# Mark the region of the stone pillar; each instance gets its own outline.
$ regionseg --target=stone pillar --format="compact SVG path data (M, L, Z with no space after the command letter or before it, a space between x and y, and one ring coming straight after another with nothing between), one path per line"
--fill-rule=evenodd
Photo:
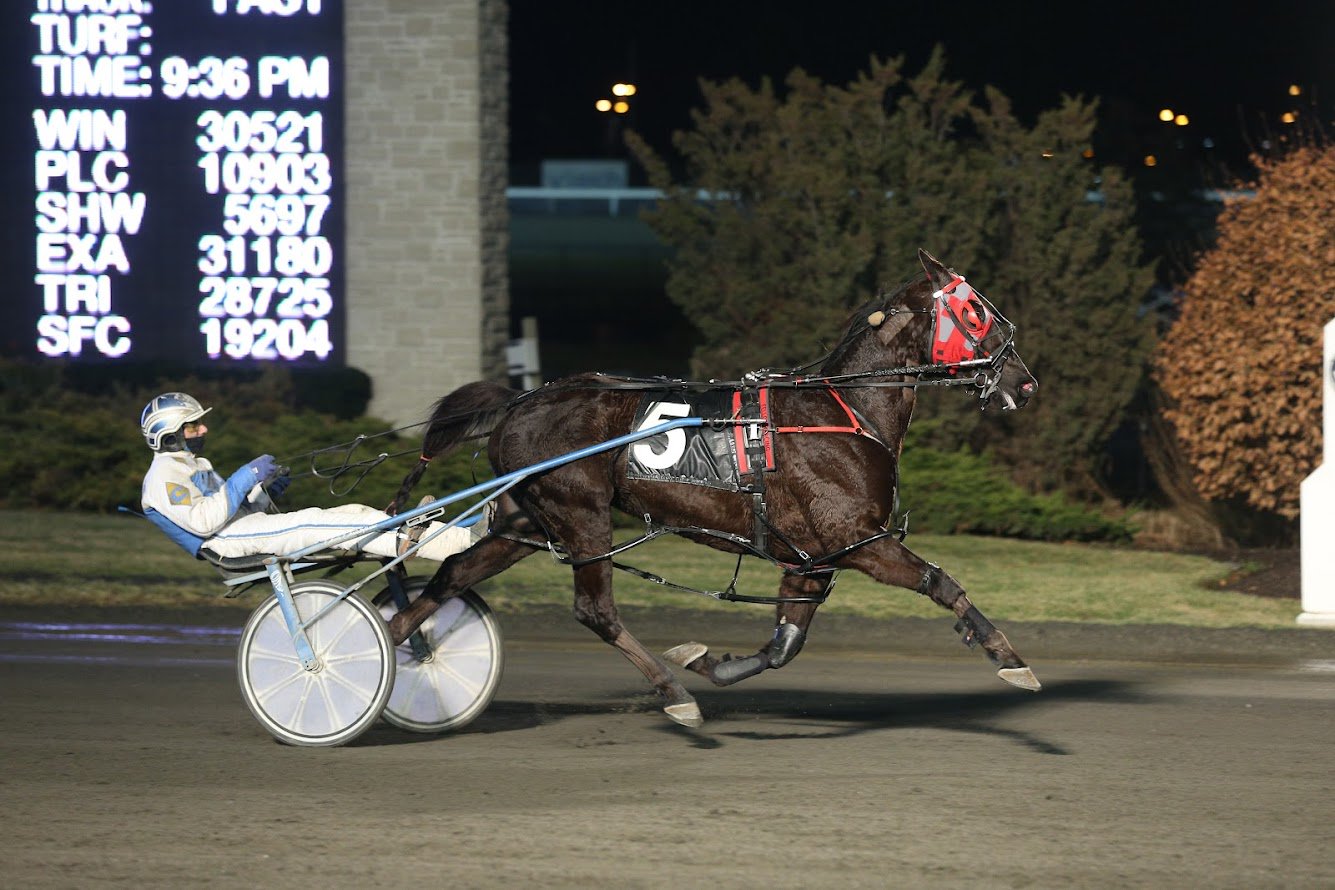
M1335 319L1324 327L1324 342L1321 374L1323 382L1323 463L1301 483L1300 494L1301 576L1302 612L1297 619L1298 624L1335 628Z
M484 377L502 379L508 327L507 218L504 192L508 180L507 117L508 75L505 0L359 0L345 4L346 55L347 363L368 373L374 386L368 412L397 426L423 420L433 401L461 384Z

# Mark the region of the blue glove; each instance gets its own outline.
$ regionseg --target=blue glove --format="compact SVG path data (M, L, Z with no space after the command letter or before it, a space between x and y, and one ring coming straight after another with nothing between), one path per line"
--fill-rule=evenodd
M291 478L286 467L279 467L280 474L267 486L268 494L273 498L281 497L291 483Z
M236 470L226 481L224 488L227 498L229 518L238 510L241 504L245 503L250 493L258 483L263 483L280 474L280 468L272 455L264 454Z
M254 474L254 482L265 483L278 476L280 468L272 455L263 454L245 465L241 470L250 471Z

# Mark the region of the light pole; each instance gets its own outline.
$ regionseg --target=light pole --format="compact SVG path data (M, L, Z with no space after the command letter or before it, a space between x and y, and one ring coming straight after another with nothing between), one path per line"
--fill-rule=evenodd
M611 91L614 98L600 98L595 103L595 107L598 112L609 115L607 129L607 148L609 154L616 153L619 141L617 137L620 131L620 118L630 112L631 107L629 99L637 93L637 88L635 84L618 82L612 85Z

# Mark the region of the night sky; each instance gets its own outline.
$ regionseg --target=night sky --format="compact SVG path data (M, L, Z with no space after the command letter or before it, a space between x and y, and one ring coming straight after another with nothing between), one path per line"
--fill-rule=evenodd
M778 81L798 66L828 82L844 84L866 67L870 56L907 56L906 74L917 73L934 43L945 45L949 76L978 91L989 83L1008 95L1023 120L1056 105L1063 93L1100 98L1099 160L1138 167L1143 154L1170 133L1184 159L1201 166L1236 169L1252 144L1285 130L1277 115L1292 107L1330 126L1335 89L1335 1L1265 0L1244 4L1215 0L1130 0L1111 3L1063 2L848 2L844 0L638 3L597 0L512 0L510 10L512 160L518 180L535 176L539 159L626 156L595 104L618 81L634 81L639 91L623 124L642 133L660 151L670 150L670 133L690 126L689 109L701 105L697 80L738 76L754 87L764 75ZM1188 128L1159 123L1156 113L1166 106L1190 115ZM1298 100L1288 97L1290 83L1304 88Z

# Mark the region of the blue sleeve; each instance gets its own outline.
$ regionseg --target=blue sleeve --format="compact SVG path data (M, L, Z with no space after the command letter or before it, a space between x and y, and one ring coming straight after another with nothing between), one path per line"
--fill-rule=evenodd
M255 487L259 480L255 471L247 464L234 472L227 480L224 485L224 490L227 501L228 511L228 518L234 515L247 498L251 490Z
M169 537L172 541L185 550L192 556L197 556L199 551L203 544L203 539L173 523L165 516L156 510L150 508L145 511L144 515Z

